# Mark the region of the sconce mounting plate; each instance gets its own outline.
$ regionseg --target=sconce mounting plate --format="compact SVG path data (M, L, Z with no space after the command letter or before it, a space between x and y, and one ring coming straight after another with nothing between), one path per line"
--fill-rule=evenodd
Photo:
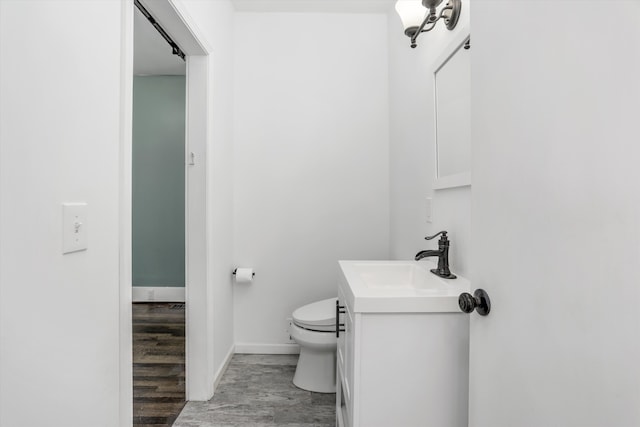
M452 30L457 24L460 15L461 5L461 0L449 0L445 8L447 9L444 16L446 27L448 30Z

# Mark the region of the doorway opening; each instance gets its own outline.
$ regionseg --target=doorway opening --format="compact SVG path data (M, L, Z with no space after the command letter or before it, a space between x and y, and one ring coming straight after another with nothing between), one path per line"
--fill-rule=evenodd
M184 278L183 297L184 305L185 351L184 370L185 400L207 400L213 395L214 375L212 363L213 349L211 293L207 279L208 237L207 216L207 154L208 122L210 115L209 50L200 42L201 38L172 0L138 0L182 50L185 55L186 67L184 78L185 87L184 142L182 162L184 169ZM136 12L133 0L124 3L122 19L123 28L122 51L122 120L120 188L120 292L121 296L120 325L120 420L123 425L131 424L133 412L132 326L133 278L133 185L135 172L133 168L134 68L134 19ZM175 310L181 308L171 301L172 306L167 306L165 310ZM145 289L142 297L149 299L150 289ZM154 290L153 299L163 298Z
M132 160L132 315L133 425L172 425L186 403L185 374L185 246L186 179L185 172L186 66L182 52L141 3L135 0L134 25Z

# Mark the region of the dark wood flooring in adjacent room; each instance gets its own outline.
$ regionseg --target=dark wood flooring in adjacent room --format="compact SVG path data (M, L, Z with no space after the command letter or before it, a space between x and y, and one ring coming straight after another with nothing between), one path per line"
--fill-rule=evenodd
M184 304L168 303L133 303L133 410L134 414L133 424L137 427L160 427L171 426L180 413L185 404L185 313Z

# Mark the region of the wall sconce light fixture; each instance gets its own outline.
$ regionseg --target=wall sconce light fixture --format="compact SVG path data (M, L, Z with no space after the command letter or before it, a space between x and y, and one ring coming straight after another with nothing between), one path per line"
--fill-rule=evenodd
M423 32L428 32L434 28L438 20L443 19L447 29L452 30L456 25L459 18L461 7L461 0L448 0L447 4L438 12L437 7L441 4L443 0L397 0L395 7L398 14L399 14L403 24L405 35L411 38L411 48L417 47L416 39ZM425 16L425 8L427 9Z

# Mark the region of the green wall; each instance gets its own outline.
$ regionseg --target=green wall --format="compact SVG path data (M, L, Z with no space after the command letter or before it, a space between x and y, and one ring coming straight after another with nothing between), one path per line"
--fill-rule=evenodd
M133 286L170 286L183 287L185 279L185 168L184 156L185 116L185 76L135 76L133 90L133 188L132 217L133 261Z

